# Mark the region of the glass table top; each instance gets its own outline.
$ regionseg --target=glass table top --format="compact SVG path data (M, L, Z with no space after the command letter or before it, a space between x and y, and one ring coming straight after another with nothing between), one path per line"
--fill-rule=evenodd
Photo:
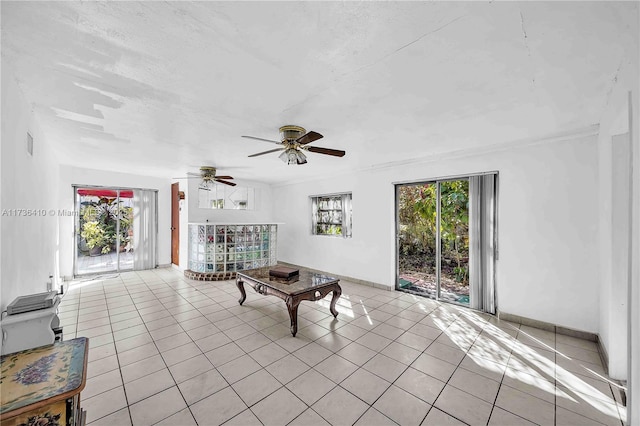
M269 275L269 271L273 266L242 271L237 273L239 277L247 277L287 294L292 295L333 284L337 283L339 279L326 275L301 269L299 271L299 275L293 277L289 279L274 277Z

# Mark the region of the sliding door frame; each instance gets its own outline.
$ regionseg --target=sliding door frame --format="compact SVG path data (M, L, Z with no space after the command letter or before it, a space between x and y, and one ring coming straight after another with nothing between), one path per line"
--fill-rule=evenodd
M441 273L442 261L441 220L441 188L440 181L435 181L432 183L436 185L436 220L435 225L436 229L435 236L436 240L435 242L436 254L435 252L436 260L435 266L436 270L436 300L441 300ZM399 264L397 275L399 276ZM399 279L397 281L399 284Z
M404 186L414 186L430 184L436 185L436 213L437 217L436 224L436 278L437 282L436 289L436 296L434 300L441 301L441 287L440 283L441 277L441 228L440 224L441 210L441 202L440 183L443 182L467 179L474 176L495 175L495 181L494 230L492 237L494 242L494 266L493 270L494 290L494 296L496 311L498 313L497 266L497 262L499 258L498 233L499 227L499 211L498 207L499 203L499 175L498 171L488 171L486 172L480 172L425 179L393 182L395 189L394 211L395 229L395 279L394 290L413 294L418 294L413 292L405 290L399 287L400 269L400 246L399 235L400 237L399 206L400 188ZM451 301L444 301L444 302L473 309L469 305Z
M116 225L116 234L118 239L116 253L116 268L112 270L97 272L88 272L78 273L78 244L77 239L80 232L79 226L80 218L80 212L78 196L78 189L100 189L116 191L118 206L120 202L120 195L121 191L133 191L137 190L152 191L156 192L155 202L156 206L155 210L156 236L158 232L158 211L157 207L158 203L157 190L151 189L116 186L92 185L88 185L72 184L73 197L74 203L74 219L73 246L72 257L73 255L73 277L87 276L99 274L104 274L119 273L123 271L134 271L134 267L125 269L121 269L120 264L120 253L119 248L120 244L120 220L119 216ZM157 243L155 248L157 260Z

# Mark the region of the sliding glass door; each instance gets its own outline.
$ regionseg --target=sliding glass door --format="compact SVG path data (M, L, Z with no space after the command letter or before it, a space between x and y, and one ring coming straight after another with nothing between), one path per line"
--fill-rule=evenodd
M455 303L490 312L494 311L493 296L493 274L494 250L493 237L495 226L495 197L494 174L398 185L396 186L397 258L397 289L427 296L439 300Z
M76 240L75 275L81 275L120 271L133 269L133 243L134 239L133 230L133 191L108 188L86 187L76 187L75 191L76 201Z
M468 179L404 185L397 186L398 218L398 288L407 290L434 298L469 305L469 242L468 225L469 221L468 200Z
M438 298L438 268L436 240L437 236L437 218L438 188L435 182L421 184L401 185L396 188L397 207L397 233L398 267L397 288L407 290L434 298Z
M439 182L439 205L440 209L439 222L440 231L439 235L440 299L468 305L469 299L469 179Z

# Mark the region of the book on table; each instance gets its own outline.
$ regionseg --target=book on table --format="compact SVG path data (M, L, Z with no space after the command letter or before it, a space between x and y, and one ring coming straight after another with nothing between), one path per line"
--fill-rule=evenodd
M275 277L288 279L299 275L299 270L293 268L282 266L275 266L269 269L269 275Z

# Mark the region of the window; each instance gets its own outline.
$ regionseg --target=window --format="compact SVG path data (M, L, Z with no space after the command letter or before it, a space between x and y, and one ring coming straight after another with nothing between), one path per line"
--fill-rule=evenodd
M347 238L352 236L351 230L352 226L352 211L351 207L352 195L351 193L316 196L311 196L312 206L312 234L317 235L341 236Z

